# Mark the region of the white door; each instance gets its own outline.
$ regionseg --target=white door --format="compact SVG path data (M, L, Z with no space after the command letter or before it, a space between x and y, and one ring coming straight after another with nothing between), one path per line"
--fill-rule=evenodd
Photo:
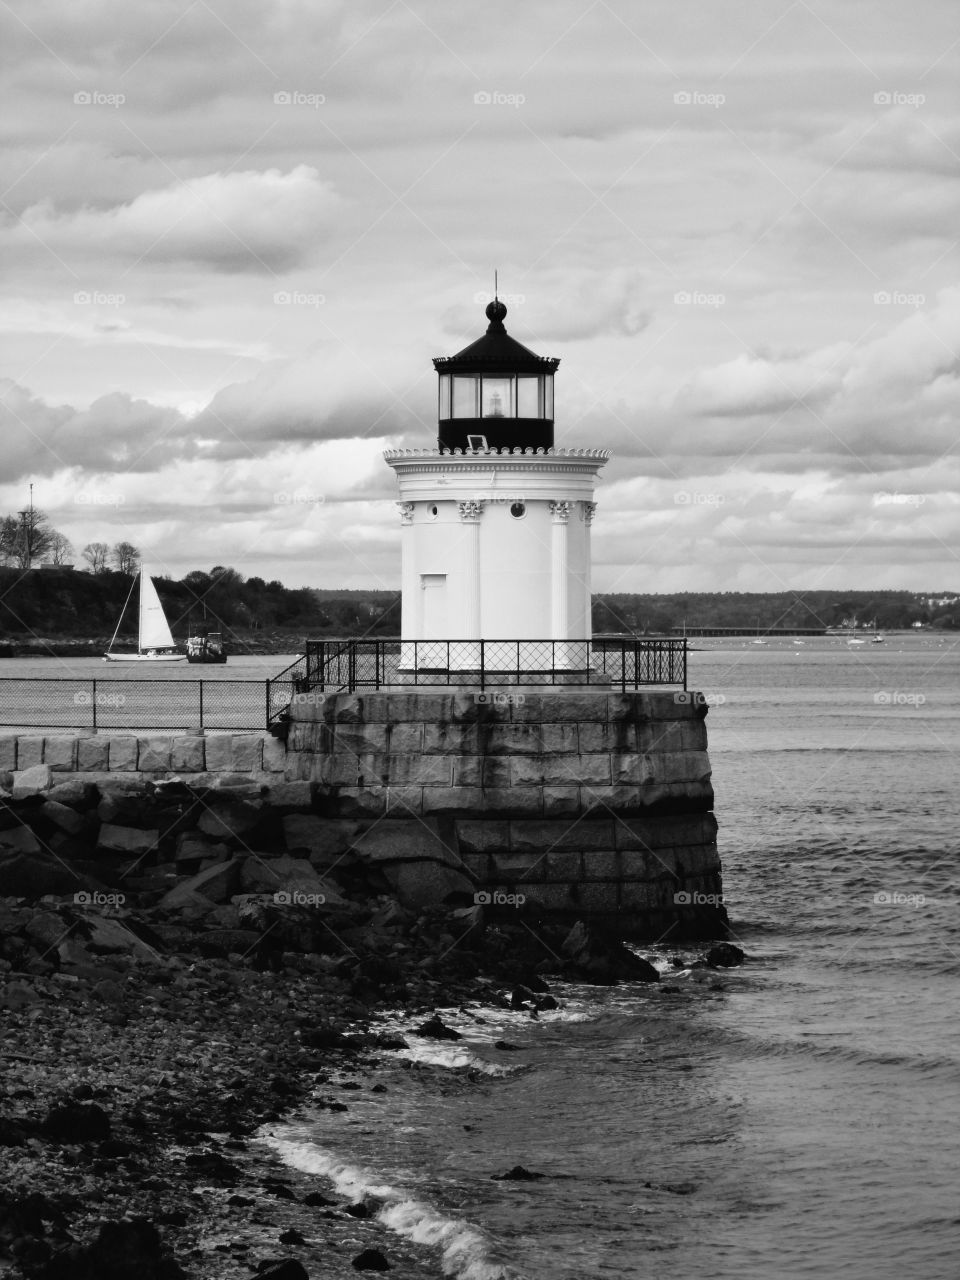
M422 639L449 639L447 609L447 574L420 574L420 583L422 594L421 626L420 635Z

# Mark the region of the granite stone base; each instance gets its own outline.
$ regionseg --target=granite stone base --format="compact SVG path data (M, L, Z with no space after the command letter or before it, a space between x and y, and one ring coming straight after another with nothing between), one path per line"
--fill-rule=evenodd
M550 919L582 919L611 928L622 936L669 941L680 936L714 936L723 928L722 890L705 722L706 704L701 695L670 690L618 691L542 686L483 694L458 689L316 694L293 705L287 741L286 779L312 784L314 814L333 831L355 821L357 838L388 822L393 837L434 849L439 834L447 851L478 881L478 899L496 913L523 906Z

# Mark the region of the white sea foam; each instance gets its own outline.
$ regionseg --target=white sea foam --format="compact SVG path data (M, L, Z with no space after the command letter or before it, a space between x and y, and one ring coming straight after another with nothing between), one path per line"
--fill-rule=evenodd
M408 1199L385 1207L378 1216L390 1228L417 1243L441 1247L444 1272L462 1280L509 1280L518 1274L501 1264L489 1260L487 1244L479 1230L467 1223L444 1215L414 1199Z
M480 1056L458 1042L420 1040L410 1044L409 1048L395 1051L397 1057L407 1059L414 1062L462 1071L474 1070L493 1077L504 1077L522 1068L522 1063L501 1064L492 1062Z
M444 1273L459 1280L522 1280L520 1274L511 1268L491 1260L489 1244L480 1229L464 1220L446 1215L438 1209L413 1197L403 1189L379 1180L375 1173L351 1164L316 1144L285 1139L266 1134L261 1137L289 1167L328 1178L339 1195L356 1201L371 1195L386 1202L376 1215L385 1226L414 1243L441 1248Z

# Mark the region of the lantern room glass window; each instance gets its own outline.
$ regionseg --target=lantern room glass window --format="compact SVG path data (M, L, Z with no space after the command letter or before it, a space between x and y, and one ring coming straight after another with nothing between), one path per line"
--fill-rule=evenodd
M453 376L453 410L452 417L457 418L474 418L478 416L478 403L479 379L472 377Z
M508 377L482 377L481 382L481 417L516 417L516 412L513 397L515 379Z
M441 375L439 379L439 417L441 420L448 419L452 416L451 397L452 399L452 382L451 375Z
M536 418L541 417L540 388L543 379L539 377L518 377L517 382L517 416L523 418Z
M472 418L500 418L553 419L553 375L519 375L467 376L444 374L439 377L439 416L441 420Z

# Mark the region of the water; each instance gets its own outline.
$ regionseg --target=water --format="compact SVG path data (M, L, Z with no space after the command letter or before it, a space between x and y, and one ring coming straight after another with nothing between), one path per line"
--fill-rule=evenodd
M174 663L106 663L102 657L54 657L0 658L0 726L9 730L22 729L123 731L180 730L250 730L263 729L266 721L266 680L284 670L294 659L293 655L237 655L230 655L225 665Z
M960 1114L960 939L954 885L960 832L960 639L908 636L852 649L835 640L754 644L700 641L691 658L691 687L705 689L727 903L735 938L751 958L739 971L670 973L662 989L562 987L563 1008L538 1020L485 1007L443 1013L466 1037L453 1045L420 1044L382 1073L388 1093L344 1092L348 1112L311 1111L274 1130L272 1142L289 1163L322 1174L353 1196L372 1189L386 1200L381 1216L390 1228L429 1247L448 1274L471 1280L655 1277L659 1280L802 1278L953 1280L960 1270L960 1148L955 1131ZM518 1163L547 1176L530 1183L491 1180ZM667 973L669 947L649 952ZM493 1048L498 1037L522 1047L513 1054Z
M219 679L236 680L261 680L271 677L293 662L297 655L276 655L230 654L225 665L194 665L183 662L151 666L138 663L122 664L108 663L101 657L56 656L0 658L0 677L13 678L88 680L146 679L209 680Z

